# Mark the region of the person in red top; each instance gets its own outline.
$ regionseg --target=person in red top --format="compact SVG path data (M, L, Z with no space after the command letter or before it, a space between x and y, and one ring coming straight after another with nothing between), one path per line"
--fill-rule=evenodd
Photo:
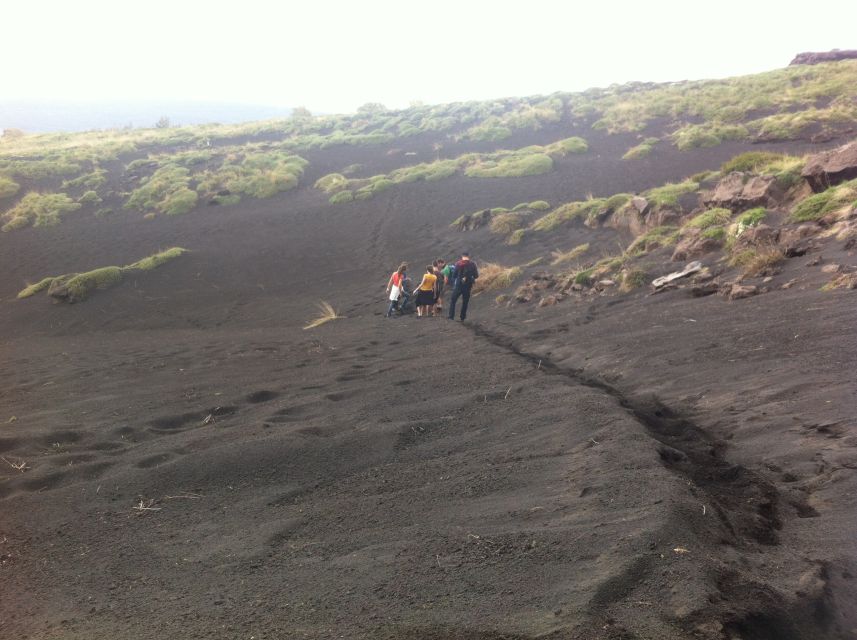
M402 289L406 275L407 264L403 262L391 276L386 287L386 292L390 300L388 309L385 316L389 318L392 314L394 310L401 312L398 306L398 302L402 293Z

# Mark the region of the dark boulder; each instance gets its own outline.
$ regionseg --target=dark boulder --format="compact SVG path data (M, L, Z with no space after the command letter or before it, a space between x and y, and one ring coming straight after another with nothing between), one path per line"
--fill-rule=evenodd
M837 148L811 156L807 161L802 171L802 175L810 185L814 192L822 192L831 186L857 177L857 140Z

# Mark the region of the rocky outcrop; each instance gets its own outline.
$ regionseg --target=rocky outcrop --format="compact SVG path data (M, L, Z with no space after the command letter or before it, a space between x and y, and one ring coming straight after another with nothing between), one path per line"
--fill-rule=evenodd
M713 192L705 199L706 205L728 208L735 212L759 206L774 206L782 196L782 190L777 184L775 176L757 176L741 172L732 172L719 181Z
M489 208L482 211L461 216L454 224L456 229L460 231L470 231L478 229L487 225L491 222L492 216L492 212Z
M801 174L815 192L822 192L831 186L857 177L857 140L837 148L811 156L807 161Z
M788 64L793 65L813 65L825 62L831 62L849 59L857 59L857 50L841 50L835 49L827 52L805 52L797 54L793 60Z

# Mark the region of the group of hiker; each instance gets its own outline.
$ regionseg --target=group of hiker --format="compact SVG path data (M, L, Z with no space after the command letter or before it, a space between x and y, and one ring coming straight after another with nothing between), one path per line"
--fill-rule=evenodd
M465 321L472 288L479 275L476 263L471 260L468 252L463 252L459 260L453 263L448 263L442 259L438 259L426 267L417 288L412 288L413 282L407 273L408 267L407 263L402 263L390 277L386 286L389 302L386 317L392 316L394 312L400 315L404 314L412 296L418 317L439 316L443 315L443 298L445 290L452 289L447 316L449 320L454 320L457 302L461 299L460 320Z

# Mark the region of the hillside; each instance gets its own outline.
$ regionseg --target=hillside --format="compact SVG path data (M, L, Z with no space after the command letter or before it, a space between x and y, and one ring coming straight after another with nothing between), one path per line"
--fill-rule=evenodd
M1 637L62 638L257 637L426 639L635 638L746 640L857 637L855 515L854 290L857 285L857 60L842 60L730 79L659 85L641 83L577 93L388 110L370 103L353 115L315 116L299 110L288 119L243 124L33 135L8 130L0 140L0 321L5 359L0 422L0 595ZM410 316L385 320L384 284L397 263L407 259L415 275L436 257L451 258L468 249L483 271L466 323ZM321 299L330 302L341 317L307 330Z

